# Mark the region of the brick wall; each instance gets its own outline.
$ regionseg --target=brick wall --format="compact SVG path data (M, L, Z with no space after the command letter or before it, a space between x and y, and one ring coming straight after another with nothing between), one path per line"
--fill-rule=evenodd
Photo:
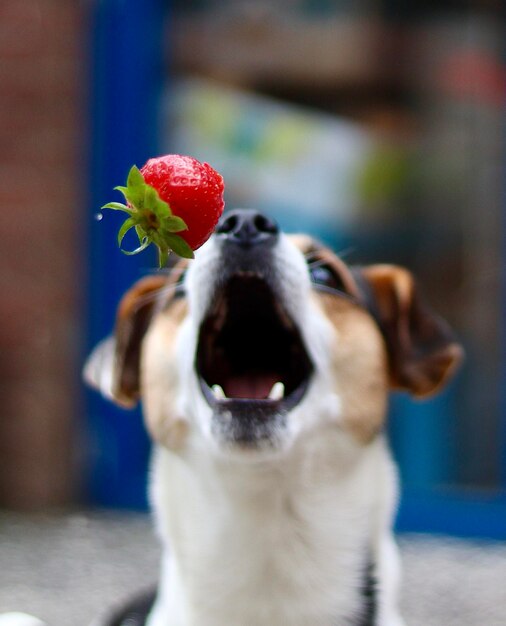
M70 502L75 492L75 437L79 405L78 360L80 349L80 288L83 282L81 231L83 225L82 169L84 56L82 48L84 36L82 6L75 0L1 0L0 5L0 289L2 296L0 316L0 505L23 509L36 509Z

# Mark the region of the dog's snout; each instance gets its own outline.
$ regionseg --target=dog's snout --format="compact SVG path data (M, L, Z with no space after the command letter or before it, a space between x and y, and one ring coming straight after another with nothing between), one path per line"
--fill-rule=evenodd
M237 245L246 248L252 247L261 244L269 244L273 243L277 240L279 233L279 228L275 222L256 210L246 209L239 209L227 213L220 221L215 231L216 235L225 242Z

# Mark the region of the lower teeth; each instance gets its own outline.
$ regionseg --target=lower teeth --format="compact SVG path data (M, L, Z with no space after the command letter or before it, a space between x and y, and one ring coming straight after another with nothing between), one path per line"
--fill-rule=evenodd
M284 398L285 392L285 388L284 384L280 380L273 385L266 399L278 401ZM228 399L222 387L218 384L213 384L211 389L216 400Z
M216 384L212 386L212 391L214 395L214 397L218 400L224 399L227 397L226 396L223 389L220 385Z
M273 400L280 400L284 397L285 391L285 387L283 383L279 381L274 384L268 396L268 399Z

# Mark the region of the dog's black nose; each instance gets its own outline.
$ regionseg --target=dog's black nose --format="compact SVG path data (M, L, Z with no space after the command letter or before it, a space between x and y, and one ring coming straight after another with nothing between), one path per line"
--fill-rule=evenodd
M232 243L247 248L255 246L259 244L268 244L273 243L278 239L279 229L276 223L259 212L255 210L247 209L238 209L229 212L221 219L216 228L215 233L219 238L228 243Z

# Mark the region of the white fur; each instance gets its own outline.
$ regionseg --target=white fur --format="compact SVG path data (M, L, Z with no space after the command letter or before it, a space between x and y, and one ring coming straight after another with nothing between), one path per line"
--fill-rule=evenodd
M83 372L83 379L90 385L99 389L104 397L111 400L114 400L113 387L113 375L114 365L115 343L114 337L107 337L96 346L87 360Z
M397 496L396 473L383 437L364 447L341 429L341 403L329 378L330 347L335 330L312 302L307 271L303 256L284 236L276 247L275 264L283 288L282 303L300 329L315 367L312 384L303 401L292 412L278 450L272 454L245 457L223 452L210 431L211 409L202 397L193 366L199 326L214 296L218 251L211 240L198 254L186 280L191 314L180 328L175 361L180 371L178 414L186 416L190 425L189 442L182 451L175 452L157 446L152 467L151 497L159 533L165 547L157 602L147 626L343 626L362 609L361 584L368 557L374 558L379 580L379 626L402 626L397 607L398 558L390 529ZM170 365L159 362L162 370ZM152 358L148 348L145 358Z
M222 623L240 626L276 624L337 626L347 624L344 620L360 610L361 600L358 590L368 546L377 559L380 571L380 626L397 626L401 624L396 605L396 559L391 561L390 510L386 510L385 501L395 502L395 473L384 442L381 437L365 451L350 441L344 441L336 429L327 428L311 434L282 459L255 466L217 458L201 448L191 447L182 457L159 447L155 453L151 494L161 538L170 544L171 556L163 565L158 604L147 626L217 626Z
M372 558L378 585L376 626L402 626L397 597L399 562L390 527L397 500L397 474L384 438L380 435L371 443L358 443L343 425L343 406L330 372L331 350L340 336L310 296L311 287L303 254L283 235L275 247L273 268L280 286L279 299L299 328L314 367L311 385L302 401L290 413L273 449L265 452L234 451L223 447L210 430L212 411L202 395L194 366L199 327L215 294L220 256L213 238L199 250L187 274L186 283L190 313L179 328L173 353L167 355L154 322L145 339L142 360L144 409L157 423L177 418L186 422L188 437L183 447L173 450L156 444L153 457L150 494L163 550L158 597L147 626L347 626L363 607L361 587L368 562ZM105 381L107 392L111 375L94 369L95 382Z

